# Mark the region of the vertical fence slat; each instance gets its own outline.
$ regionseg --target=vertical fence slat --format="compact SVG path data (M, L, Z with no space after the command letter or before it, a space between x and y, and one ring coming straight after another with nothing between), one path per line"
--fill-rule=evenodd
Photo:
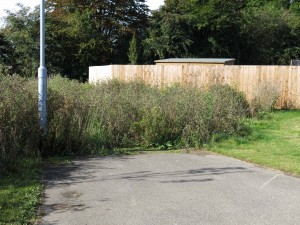
M89 72L89 83L95 83L99 81L110 79L118 79L124 81L142 80L146 83L157 87L162 87L174 84L175 83L179 83L196 87L204 87L216 83L222 83L231 85L236 87L240 90L244 92L249 100L253 98L257 86L264 83L269 83L280 90L280 97L277 104L280 108L287 107L296 108L300 109L300 66L224 66L175 65L109 65L111 66L90 67Z

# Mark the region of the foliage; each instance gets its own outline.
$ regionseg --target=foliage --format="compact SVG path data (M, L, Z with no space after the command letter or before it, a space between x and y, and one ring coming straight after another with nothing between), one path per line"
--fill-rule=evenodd
M139 58L139 54L138 41L136 35L134 34L131 41L130 41L128 54L129 62L134 65L137 64L138 64Z
M72 79L87 80L88 66L99 65L137 63L152 63L156 59L172 57L198 57L235 58L238 64L274 64L285 65L289 64L291 59L300 58L300 20L299 1L275 0L205 0L201 1L187 0L166 0L165 5L149 14L149 10L144 0L129 0L115 1L101 0L97 1L87 0L46 0L46 11L46 60L49 74L62 74ZM15 12L9 12L5 19L5 25L0 31L0 63L11 69L10 73L17 73L27 77L32 77L37 74L39 47L39 8L31 12L27 7L20 5L20 9Z
M293 39L293 35L291 35L291 28L289 25L289 20L291 16L287 10L283 8L278 8L272 4L266 4L260 7L252 7L244 11L244 18L246 22L247 26L243 27L242 33L247 44L248 59L242 59L247 61L248 63L255 64L257 60L263 64L289 64L292 55L284 54L283 51L288 51L290 44L294 45L295 43L290 39Z
M40 197L42 189L40 169L39 166L39 159L35 160L21 159L23 160L16 165L12 170L3 172L1 169L0 176L0 224L34 224L36 217L37 210L40 204Z
M247 117L249 108L244 95L228 86L217 85L205 90L201 90L189 87L177 86L165 88L161 90L148 86L143 83L124 83L117 81L111 81L94 86L58 77L49 78L48 89L48 133L43 142L43 152L39 152L39 121L37 109L36 81L14 76L10 77L2 76L1 81L0 127L1 168L7 168L15 162L22 156L53 155L67 155L103 153L101 149L112 149L117 147L152 146L200 146L213 139L239 133L243 128L243 119Z
M135 33L138 38L143 37L148 18L148 8L145 3L145 0L135 0L109 1L105 0L97 1L82 1L76 0L72 1L62 0L48 0L49 8L50 9L48 14L50 21L53 20L60 25L58 30L56 26L51 28L59 35L61 42L62 50L67 54L69 58L63 65L68 65L69 71L65 71L61 74L66 74L72 78L80 78L85 81L87 77L88 66L99 65L117 63L128 63L127 54L131 38ZM71 43L62 43L66 36ZM69 46L72 49L63 49ZM75 66L77 68L71 69Z
M9 44L11 49L5 59L6 66L11 66L13 73L21 74L26 77L32 77L36 75L38 67L39 59L39 15L37 10L30 12L30 8L19 4L20 10L13 12L8 11L5 20L6 27L1 31L5 39Z
M4 76L8 74L9 74L10 69L8 68L10 67L3 65L5 64L0 64L0 77Z
M153 58L157 58L161 59L171 57L187 57L191 55L190 53L191 49L190 46L194 43L193 36L191 26L188 17L182 12L176 9L175 6L176 2L166 1L166 5L159 10L153 12L150 21L150 26L148 29L148 37L144 41L144 56L145 60L152 64Z
M148 8L143 0L135 0L137 1L126 0L114 2L105 0L97 1L90 1L48 0L46 6L46 61L49 74L55 74L59 73L67 76L70 78L85 81L87 78L88 67L94 65L99 65L117 63L128 63L127 53L132 35L136 34L138 39L142 38L145 34L145 26L148 20ZM7 44L1 42L5 41L11 45L12 51L10 51L5 62L2 61L3 54L1 49L0 62L7 66L12 66L13 73L21 74L27 77L34 77L37 72L39 61L39 7L32 12L26 7L19 5L19 10L15 12L8 11L8 15L5 19L5 26L1 30L0 41L0 49L6 48Z
M44 150L43 155L49 155L53 154L64 155L68 155L76 153L84 153L88 144L86 139L87 133L87 127L89 123L90 117L89 111L92 106L91 98L88 96L90 87L88 84L81 84L77 81L72 81L58 77L49 78L48 87L48 134L44 144Z
M289 64L291 59L300 58L299 44L299 18L298 1L294 1L278 0L274 1L266 0L227 0L229 1L215 0L196 1L188 0L166 0L164 6L158 10L153 12L148 30L148 36L144 41L144 53L146 62L151 62L155 59L159 58L174 57L229 57L236 58L238 64L277 64L284 65Z
M12 50L11 47L10 43L7 41L4 35L1 31L0 29L0 64L5 65L5 64L8 65L11 63L8 60Z
M213 135L230 135L239 133L244 127L242 122L244 118L249 117L249 105L246 99L245 94L236 89L231 87L228 85L215 85L210 88L208 93L210 102L212 106L211 108L212 116L210 125Z
M38 155L37 147L38 145L39 129L37 105L36 82L31 81L15 76L0 76L0 170L4 167L14 167L14 164L23 156L34 157Z

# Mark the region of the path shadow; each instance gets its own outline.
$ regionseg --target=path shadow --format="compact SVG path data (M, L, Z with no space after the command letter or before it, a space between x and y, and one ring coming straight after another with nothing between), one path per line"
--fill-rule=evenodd
M107 182L116 181L115 186L122 185L126 182L145 182L154 183L162 185L174 185L197 184L216 181L216 176L222 176L227 174L242 173L251 173L251 170L245 167L206 167L194 169L164 171L160 168L151 168L151 170L138 170L134 167L137 171L122 173L122 167L118 166L124 162L130 164L133 160L137 160L135 156L113 156L109 157L104 157L77 159L72 161L70 165L49 165L44 167L43 178L46 188L62 188L63 192L61 196L63 198L62 201L56 204L51 203L43 204L42 208L43 212L43 216L53 213L62 213L67 211L74 213L88 209L89 207L80 201L80 196L85 193L78 193L75 191L76 184L86 183ZM100 202L112 201L107 198L102 198ZM116 160L117 163L111 163L112 160ZM67 187L72 185L72 188L68 189ZM44 196L44 200L46 200L48 196Z
M214 181L214 176L236 173L250 173L251 171L244 167L207 167L189 170L183 170L160 172L156 172L148 170L146 171L138 171L127 173L123 173L113 172L108 175L105 171L103 175L99 172L109 170L115 170L117 169L107 165L107 163L100 163L111 159L115 159L121 162L124 161L129 161L136 158L133 156L113 156L109 157L87 158L73 161L71 165L63 166L49 166L44 169L43 177L45 182L48 187L55 186L69 185L78 183L97 182L103 182L115 180L141 181L150 180L164 184L165 183L177 183L200 182ZM205 176L204 178L200 178L201 176Z
M95 173L102 170L112 170L116 168L104 166L101 162L106 160L110 158L114 158L120 161L129 160L133 158L129 156L112 156L110 157L102 157L78 158L74 160L68 165L47 165L43 167L43 171L42 176L44 182L47 186L60 185L66 184L66 185L74 183L83 182L87 180L92 180L97 177Z
M251 171L244 167L221 167L217 168L202 168L190 170L180 170L169 172L154 172L148 171L118 174L117 176L102 180L114 180L123 179L135 181L154 180L158 181L160 183L178 183L201 182L206 182L214 180L213 176L220 175L235 173L250 173ZM205 178L200 179L198 178L202 176L205 176Z

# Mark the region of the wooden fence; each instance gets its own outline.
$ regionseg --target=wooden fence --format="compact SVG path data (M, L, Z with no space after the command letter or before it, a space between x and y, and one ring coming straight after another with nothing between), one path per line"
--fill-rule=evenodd
M249 100L253 99L258 94L257 90L262 87L267 87L272 89L278 91L280 96L277 102L277 108L295 108L300 109L300 66L204 66L182 65L110 65L108 66L90 67L89 78L89 82L94 83L109 79L118 79L124 81L142 80L149 84L159 87L163 87L177 83L193 86L200 87L206 86L217 83L229 84L236 87L240 90L244 92ZM266 89L264 94L268 94Z

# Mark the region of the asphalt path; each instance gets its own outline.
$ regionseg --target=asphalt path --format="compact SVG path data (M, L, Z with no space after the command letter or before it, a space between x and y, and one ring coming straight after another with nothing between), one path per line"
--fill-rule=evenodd
M40 223L44 225L56 224L69 225L82 225L86 224L101 225L220 225L300 225L300 179L288 176L278 171L260 168L251 164L227 157L205 154L201 155L187 154L174 154L156 153L130 156L93 158L72 161L71 165L45 168L44 177L46 185L44 202L42 207L43 215Z

